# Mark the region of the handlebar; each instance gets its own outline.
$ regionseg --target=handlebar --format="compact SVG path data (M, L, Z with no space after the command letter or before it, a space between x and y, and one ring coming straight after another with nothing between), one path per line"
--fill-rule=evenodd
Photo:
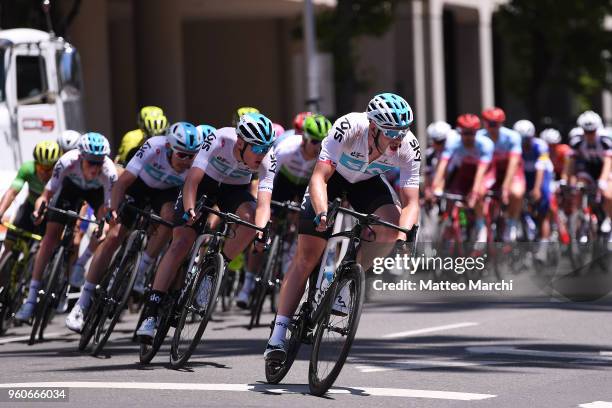
M71 219L75 220L79 220L91 223L98 225L98 228L94 236L99 239L102 234L104 227L105 222L104 219L98 220L97 221L80 215L76 212L72 210L66 210L47 205L46 202L43 201L38 211L39 215L38 220L45 214L49 211L61 214Z
M291 211L300 212L301 210L300 206L298 203L291 201L287 201L281 202L273 200L271 200L271 205L278 208L287 209Z
M328 206L328 226L333 225L336 216L338 212L350 215L356 219L357 219L358 223L365 226L379 225L405 233L407 237L406 242L414 242L418 231L418 225L415 225L410 229L403 228L389 222L381 220L380 217L374 214L365 214L346 208L340 206L341 201L338 197Z
M27 239L32 239L38 241L42 240L42 236L37 234L32 233L28 231L22 229L12 224L7 222L3 222L2 225L6 227L8 231L9 230Z
M167 221L162 218L151 210L145 210L137 207L133 205L126 201L124 201L120 206L119 213L123 208L127 207L141 215L148 218L156 223L172 228L176 225Z
M221 218L225 223L231 223L245 226L247 227L264 233L263 239L266 243L269 237L269 230L270 222L263 228L256 225L243 220L238 216L232 213L227 213L216 210L210 207L205 204L207 198L204 194L196 203L195 214L206 212L214 214Z

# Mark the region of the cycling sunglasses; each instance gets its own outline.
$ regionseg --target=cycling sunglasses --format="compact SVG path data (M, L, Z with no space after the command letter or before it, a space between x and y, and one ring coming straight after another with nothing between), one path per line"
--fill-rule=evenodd
M492 127L493 128L498 127L500 126L500 122L492 121L485 121L488 127Z
M249 144L252 152L258 155L267 154L270 149L271 149L272 145L270 144L263 145L259 145Z
M174 151L174 153L179 160L190 160L194 158L195 157L195 153L187 153L176 151Z
M102 166L104 162L102 161L96 160L92 160L86 159L86 162L91 166L100 167Z
M385 137L391 139L395 140L404 138L408 131L407 129L387 129L376 126L378 130L382 132Z

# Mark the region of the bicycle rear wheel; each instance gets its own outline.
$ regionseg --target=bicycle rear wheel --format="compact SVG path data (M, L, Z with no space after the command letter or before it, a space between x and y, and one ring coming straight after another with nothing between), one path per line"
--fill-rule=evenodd
M319 307L324 307L317 320L313 347L310 360L309 371L309 387L312 394L318 396L324 395L333 384L340 372L346 360L356 333L360 318L364 297L364 274L360 265L356 264L351 266L343 273L339 274L340 279L330 287L331 293L326 294L326 302ZM332 308L336 298L342 292L346 297L348 294L348 299L344 299L346 306L346 316L340 316L332 314Z
M170 360L172 368L181 368L189 359L199 343L207 325L212 315L219 291L223 275L224 263L223 258L219 252L205 257L202 261L190 263L190 273L196 273L195 277L192 281L188 298L185 304L182 308L181 314L172 340ZM207 292L204 298L207 302L202 305L198 304L198 297L200 285L207 285ZM186 320L193 314L200 316L201 320L190 323ZM192 268L197 268L201 270L193 271Z
M261 314L266 296L270 290L270 283L278 262L280 253L279 248L280 240L278 236L275 236L270 247L263 272L256 284L254 292L254 298L251 307L251 313L250 322L248 328L250 330L254 327L259 326Z
M130 295L137 273L139 263L142 256L140 252L128 252L125 255L116 271L115 278L107 296L107 301L100 318L93 340L94 347L91 355L96 356L102 351L122 313Z
M38 297L32 328L29 341L29 345L35 344L37 335L42 340L44 330L52 316L53 312L53 305L56 304L55 300L59 298L60 294L58 290L62 269L64 262L64 249L61 245L54 255L47 267L50 268L45 287L42 297Z

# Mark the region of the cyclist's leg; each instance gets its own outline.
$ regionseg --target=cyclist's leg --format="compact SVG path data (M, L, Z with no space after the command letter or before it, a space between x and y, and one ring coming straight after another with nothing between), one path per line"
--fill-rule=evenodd
M36 229L31 218L31 215L34 209L34 205L29 201L26 200L18 209L13 221L13 225L25 231L34 233ZM6 233L2 255L0 255L0 263L11 254L12 249L14 242L19 238L12 231L8 230ZM9 277L7 276L0 276L0 287L2 287L4 283Z

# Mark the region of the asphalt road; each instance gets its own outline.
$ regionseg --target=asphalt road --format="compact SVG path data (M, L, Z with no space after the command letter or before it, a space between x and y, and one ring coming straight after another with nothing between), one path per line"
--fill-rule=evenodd
M266 385L262 355L269 332L267 327L246 330L247 317L241 312L218 313L205 332L205 338L186 369L176 371L168 368L169 344L165 345L150 365L139 365L137 345L130 341L136 315L128 315L117 328L102 357L96 358L77 351L77 337L63 326L63 316L58 316L47 330L49 340L29 347L23 338L29 333L28 327L12 328L0 341L0 402L0 406L106 407L110 406L185 407L200 406L247 407L258 406L324 407L329 406L400 407L612 407L612 301L574 303L545 300L530 302L472 302L412 301L407 294L401 302L367 304L350 357L335 385L325 398L309 396L307 382L309 347L303 346L299 359L281 385ZM8 390L36 386L68 388L68 403L20 403L8 400ZM268 313L261 320L269 322L273 316Z

